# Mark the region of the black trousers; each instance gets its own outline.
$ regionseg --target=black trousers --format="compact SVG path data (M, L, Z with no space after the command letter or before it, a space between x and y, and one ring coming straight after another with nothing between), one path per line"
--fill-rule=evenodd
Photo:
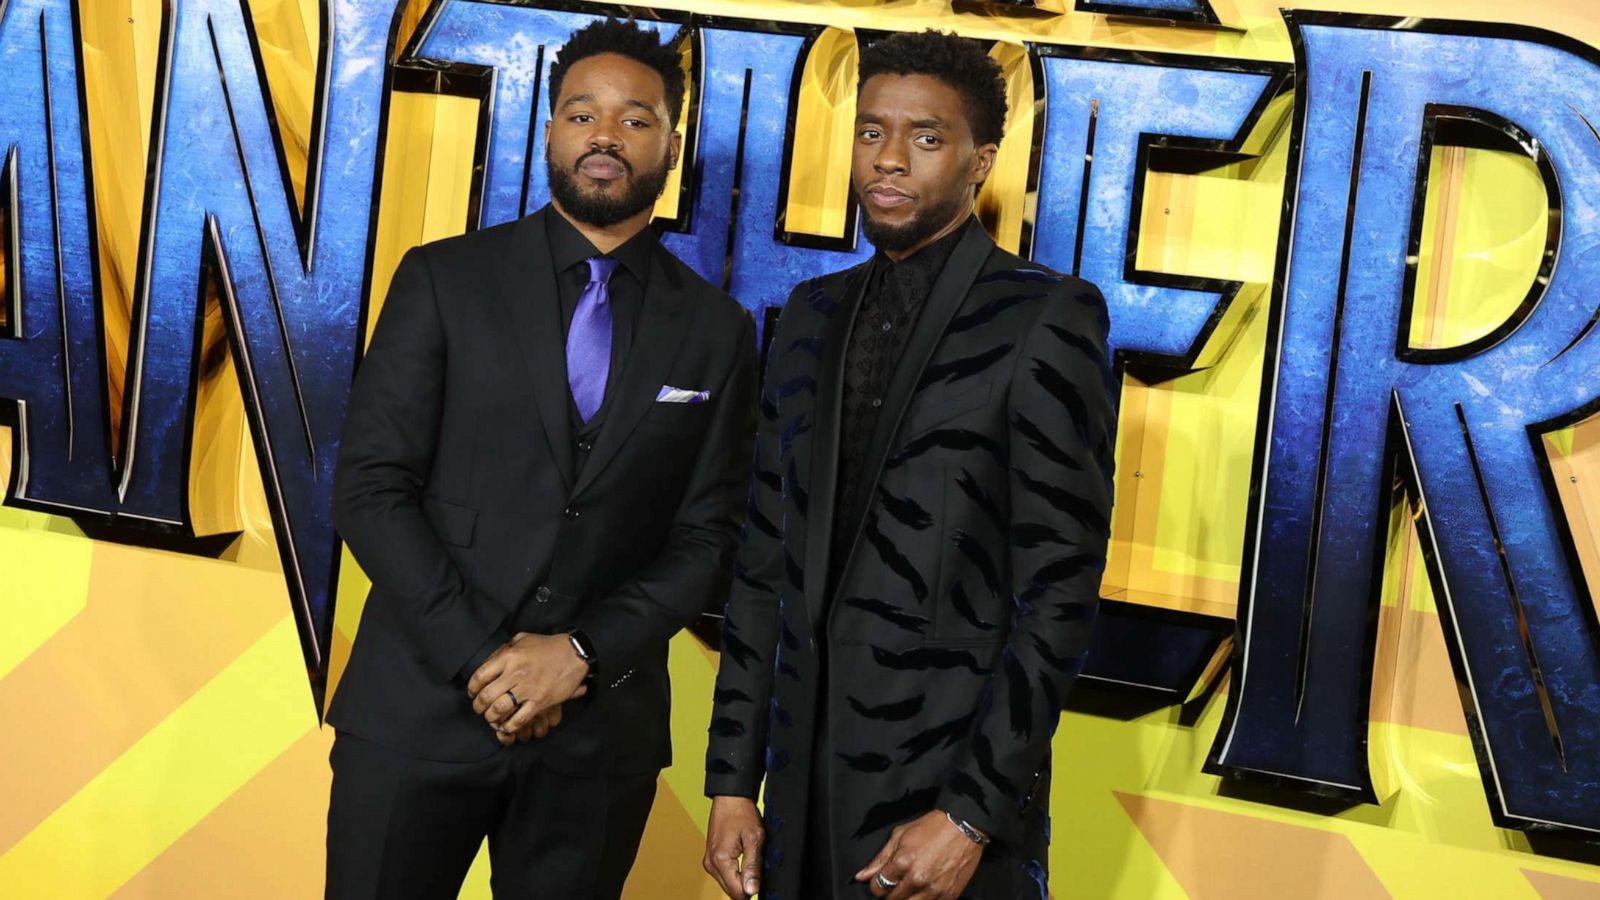
M575 777L555 772L542 764L536 741L508 747L479 762L457 763L423 760L339 731L330 756L333 777L328 820L326 899L340 900L454 900L485 837L489 843L493 896L528 900L616 900L635 859L656 790L656 774Z

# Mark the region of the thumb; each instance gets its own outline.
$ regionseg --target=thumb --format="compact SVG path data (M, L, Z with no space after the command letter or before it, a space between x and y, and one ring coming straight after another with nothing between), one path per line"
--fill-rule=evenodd
M745 833L742 841L744 862L742 874L745 894L752 897L760 892L761 858L761 848L763 841L763 835L759 830Z

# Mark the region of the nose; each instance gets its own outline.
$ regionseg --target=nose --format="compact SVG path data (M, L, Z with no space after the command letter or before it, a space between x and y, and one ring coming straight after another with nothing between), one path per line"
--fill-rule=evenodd
M878 152L873 162L874 169L881 175L905 175L908 170L907 155L900 143L895 141L885 140L880 144Z
M621 145L616 136L618 130L610 123L601 120L594 127L589 136L588 142L591 149L615 150Z

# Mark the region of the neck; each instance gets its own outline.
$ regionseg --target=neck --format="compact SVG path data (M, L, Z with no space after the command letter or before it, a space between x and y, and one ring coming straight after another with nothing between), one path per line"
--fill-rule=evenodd
M579 220L564 209L558 201L551 199L551 206L592 244L602 254L607 254L628 241L648 226L653 214L653 208L648 208L632 217L609 226L596 226Z
M886 256L894 262L899 263L937 242L963 226L972 213L972 202L970 199L957 216L934 233L906 250L900 251L884 251Z

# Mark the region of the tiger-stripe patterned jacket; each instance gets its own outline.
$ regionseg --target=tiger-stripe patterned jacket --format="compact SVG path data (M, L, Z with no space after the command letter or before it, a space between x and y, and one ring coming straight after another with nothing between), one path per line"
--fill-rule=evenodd
M1109 534L1115 398L1107 342L1107 306L1093 284L1045 269L997 247L974 219L938 277L894 374L862 464L863 520L837 523L834 516L844 358L869 263L797 285L775 328L762 392L752 490L726 620L707 759L706 794L755 797L765 779L763 898L797 900L807 816L826 816L832 834L835 884L842 896L868 895L851 877L880 850L893 827L936 809L950 812L994 836L965 895L980 900L1045 895L1051 737L1088 645ZM837 526L855 530L855 538L832 595L826 597L831 533ZM808 809L814 766L828 766L829 807ZM827 716L829 746L812 756L817 716ZM819 658L827 659L826 695L818 697Z

